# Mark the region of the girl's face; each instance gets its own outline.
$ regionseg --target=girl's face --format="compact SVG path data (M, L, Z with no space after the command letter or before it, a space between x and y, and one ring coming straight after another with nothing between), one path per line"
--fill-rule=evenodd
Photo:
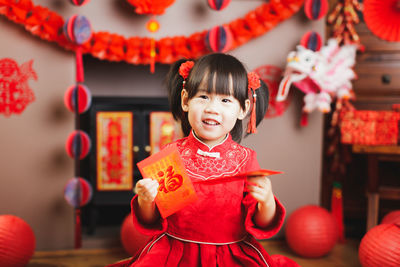
M237 120L241 120L245 117L250 106L250 101L246 100L246 106L245 110L242 109L238 100L232 95L227 95L217 94L213 92L208 93L202 82L198 91L193 98L189 99L187 90L183 89L181 95L182 103L181 103L183 111L188 112L188 120L197 137L206 144L211 147L220 143L233 128Z

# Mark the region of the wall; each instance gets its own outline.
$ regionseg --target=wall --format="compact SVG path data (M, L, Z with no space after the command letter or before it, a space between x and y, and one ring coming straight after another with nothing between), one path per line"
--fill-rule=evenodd
M62 98L66 88L74 83L74 55L53 44L41 40L27 33L22 27L0 18L0 58L10 57L20 64L29 60L34 59L33 66L39 77L38 81L29 81L37 99L20 115L14 115L6 118L0 113L0 165L1 169L0 192L0 214L14 214L24 219L32 226L37 238L37 250L69 248L73 247L73 211L63 200L63 186L73 174L73 161L65 156L64 145L66 138L73 128L73 116L63 108ZM322 115L314 112L309 119L309 126L302 128L298 127L302 95L295 91L292 103L283 116L264 120L258 129L259 133L244 140L243 144L256 150L262 167L284 171L284 174L271 178L275 193L286 207L289 213L301 205L319 202L321 163L322 131ZM166 96L162 81L168 66L156 65L156 74L150 74L148 66L134 66L123 63L111 63L90 60L86 65L86 83L94 95ZM312 29L323 33L324 26L322 21L312 22L305 20L302 9L298 14L278 26L266 34L230 52L245 63L249 70L266 64L284 67L287 53L294 48L303 34ZM158 38L170 35L188 35L232 20L245 14L265 1L232 1L228 8L220 12L210 10L205 1L195 0L188 1L178 0L166 12L163 16L157 17L162 27L154 37ZM74 7L66 1L56 1L44 0L39 3L59 13L65 18L77 12L83 14L90 20L95 31L108 31L130 36L138 35L143 36L148 35L144 27L148 17L133 15L125 1L93 1L81 8Z

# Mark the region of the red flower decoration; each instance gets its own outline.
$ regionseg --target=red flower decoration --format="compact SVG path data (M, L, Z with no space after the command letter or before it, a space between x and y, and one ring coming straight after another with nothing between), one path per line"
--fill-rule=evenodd
M166 8L173 4L175 0L127 0L127 2L136 8L135 12L139 14L147 14L160 15L164 13Z
M186 81L186 79L188 76L190 72L194 65L194 62L192 61L187 61L183 63L182 63L179 69L179 73Z
M248 86L249 92L251 89L254 90L254 91L260 87L260 79L258 75L254 72L249 72L247 76L248 76Z

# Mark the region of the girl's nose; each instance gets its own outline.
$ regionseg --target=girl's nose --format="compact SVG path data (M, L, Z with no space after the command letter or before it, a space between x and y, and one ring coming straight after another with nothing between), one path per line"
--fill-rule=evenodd
M218 113L218 105L217 100L212 98L211 100L210 98L210 102L209 100L206 106L205 111L205 112L212 113Z

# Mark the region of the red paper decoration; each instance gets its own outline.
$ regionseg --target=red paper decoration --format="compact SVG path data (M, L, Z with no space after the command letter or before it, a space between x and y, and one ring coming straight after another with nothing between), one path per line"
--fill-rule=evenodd
M12 114L21 114L25 110L26 106L35 100L35 96L28 83L29 79L37 80L37 73L32 69L33 60L24 63L20 66L12 59L8 58L0 59L0 113L3 113L7 118Z
M382 39L395 42L400 41L400 2L397 0L388 0L384 1L378 0L364 0L364 8L363 13L365 22L369 29L377 36Z
M303 36L300 42L301 45L306 48L313 51L319 51L322 45L322 39L318 32L310 31L303 35Z
M210 51L217 52L221 52L223 53L229 50L232 46L233 42L233 38L232 34L230 30L227 26L215 26L217 27L213 27L210 31L208 31L205 37L205 41L207 46Z
M88 135L88 134L83 131L79 130L76 130L70 134L67 139L66 144L66 148L65 146L68 155L72 158L77 158L81 159L85 158L88 154L90 150L91 146L91 141Z
M65 22L63 30L65 35L70 42L75 43L79 45L81 45L85 43L90 39L92 35L92 31L90 23L86 18L86 17L79 15L73 15Z
M27 265L34 253L36 244L35 237L34 233L30 226L25 221L18 217L13 215L0 215L0 266L15 267L19 267Z
M151 237L149 236L144 235L137 231L137 230L133 224L132 214L128 214L123 221L120 232L120 236L123 247L128 254L132 256L149 241Z
M298 209L291 214L287 221L285 231L287 241L290 248L299 255L308 258L314 258L321 257L330 252L336 243L338 237L336 223L334 217L324 208L314 205L308 205Z
M210 7L211 8L215 10L219 11L223 9L228 6L231 1L232 0L208 0L208 4Z
M391 212L390 212L383 217L381 223L382 224L400 224L400 210L396 210Z
M86 4L91 0L70 0L71 3L76 6L81 6Z
M363 267L375 267L379 266L392 267L396 267L400 266L400 224L380 224L370 229L365 235L362 239L359 248L359 258L360 262Z
M67 90L64 95L64 103L68 110L72 112L76 112L76 110L77 110L79 114L86 112L89 108L91 104L91 95L90 91L85 85L81 84L77 84L77 85L70 86Z
M311 20L318 20L325 16L327 13L329 6L329 4L327 0L305 0L304 6L304 10L307 17Z
M75 208L79 208L85 205L91 200L93 191L91 186L88 182L88 181L83 178L79 177L74 177L69 180L66 185L64 189L64 195L65 199L69 204Z
M175 2L175 0L127 0L128 3L135 7L135 12L139 14L145 14L160 15L164 13L166 8L167 8Z
M33 5L31 0L23 1L0 1L0 14L4 15L10 20L22 25L30 32L34 35L38 36L45 40L52 41L67 49L72 50L76 50L76 45L70 43L63 34L59 34L59 29L63 27L64 21L62 17L56 13L38 5ZM304 0L275 0L262 4L252 11L248 12L243 18L238 18L226 24L230 29L232 33L234 41L231 50L267 32L283 21L289 18L300 9L303 4ZM132 64L150 64L150 55L149 51L150 43L150 38L136 36L127 38L121 35L105 32L97 32L92 35L91 41L84 44L82 48L83 53L89 53L100 59L115 61L125 61ZM158 63L169 64L181 58L197 58L210 52L205 45L204 38L208 31L194 32L189 36L174 36L166 37L156 41L156 48L158 52L155 59Z

